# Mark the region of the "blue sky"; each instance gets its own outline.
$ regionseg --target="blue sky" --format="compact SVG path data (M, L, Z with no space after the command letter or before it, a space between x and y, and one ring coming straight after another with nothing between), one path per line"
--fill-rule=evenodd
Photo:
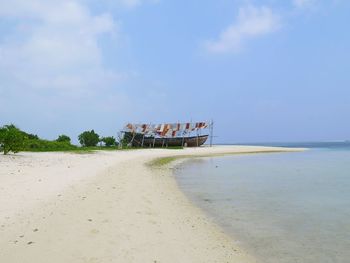
M350 43L349 18L350 2L343 0L269 0L261 1L233 0L199 1L139 0L64 0L60 1L44 0L20 0L0 1L0 124L14 123L23 129L38 134L42 137L52 139L63 133L70 135L76 141L77 134L88 129L94 129L102 135L115 135L125 122L168 122L215 119L216 142L306 141L311 140L341 140L350 138L350 73Z

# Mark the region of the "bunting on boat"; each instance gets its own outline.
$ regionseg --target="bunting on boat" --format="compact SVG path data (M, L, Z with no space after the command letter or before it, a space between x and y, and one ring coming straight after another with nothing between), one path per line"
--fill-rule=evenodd
M142 134L149 136L171 137L182 136L193 131L198 131L204 129L206 129L210 126L208 122L198 122L194 123L173 123L151 124L136 124L128 123L124 128L124 132L128 132Z

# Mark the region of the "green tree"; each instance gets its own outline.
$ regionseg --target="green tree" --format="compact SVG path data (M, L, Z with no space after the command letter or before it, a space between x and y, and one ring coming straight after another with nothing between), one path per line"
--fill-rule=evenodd
M62 134L63 135L59 135L59 137L55 140L58 142L66 142L70 143L71 140L69 136Z
M24 139L25 141L26 137L21 130L18 129L15 125L11 124L12 125L5 125L0 128L0 149L6 154L10 152L16 153L23 149L24 143Z
M80 143L83 147L96 146L100 140L99 139L99 135L92 130L90 131L85 131L78 136L78 139Z
M104 137L100 140L106 144L104 145L108 147L112 146L115 146L116 144L116 139L112 136L110 137Z
M34 134L26 134L27 138L30 139L35 140L39 140L39 139L38 135Z
M34 134L27 133L23 131L21 131L21 132L25 138L26 138L30 140L39 140L39 139L38 135Z

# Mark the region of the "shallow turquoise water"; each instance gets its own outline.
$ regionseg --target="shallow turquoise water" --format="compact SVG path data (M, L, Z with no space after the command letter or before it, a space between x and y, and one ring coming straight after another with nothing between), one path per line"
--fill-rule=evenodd
M180 186L189 197L199 206L203 209L230 234L240 241L241 246L263 263L285 263L289 262L316 263L336 262L343 263L350 262L350 148L336 148L332 149L313 149L306 152L288 153L261 154L194 159L183 164L176 172L176 177Z

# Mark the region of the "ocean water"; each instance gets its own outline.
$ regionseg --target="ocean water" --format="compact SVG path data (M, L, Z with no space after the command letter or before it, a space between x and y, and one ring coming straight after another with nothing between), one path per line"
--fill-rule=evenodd
M176 170L175 175L180 187L196 205L200 206L214 221L220 225L239 242L241 246L263 263L345 263L350 262L350 149L349 144L326 145L322 144L315 144L307 152L259 154L192 159L184 163Z

